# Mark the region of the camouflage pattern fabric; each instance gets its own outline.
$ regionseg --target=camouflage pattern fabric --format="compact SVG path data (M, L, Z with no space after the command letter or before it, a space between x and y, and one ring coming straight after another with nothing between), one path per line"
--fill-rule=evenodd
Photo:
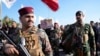
M67 49L67 46L71 46L71 47L69 47L71 50L73 52L74 56L90 56L90 55L93 55L94 50L95 51L95 38L94 38L94 33L92 27L89 24L84 24L84 26L81 27L77 23L75 23L69 26L65 27L65 31L64 31L63 38L64 38L62 43L65 42L65 44L64 44L66 46L66 49ZM68 43L67 41L70 41L71 42L70 45L66 45ZM69 34L73 33L72 35ZM75 29L77 29L76 31ZM75 31L74 30L75 30ZM74 33L73 32L74 32ZM70 35L70 36L69 35Z
M40 37L36 34L37 30L34 26L29 32L24 32L20 31L20 36L25 38L25 46L31 55L32 56L44 56L44 55L42 51L42 49L40 45L39 40L38 38Z

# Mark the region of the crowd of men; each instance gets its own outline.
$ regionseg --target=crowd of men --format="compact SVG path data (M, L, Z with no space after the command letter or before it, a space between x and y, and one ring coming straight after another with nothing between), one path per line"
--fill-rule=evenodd
M99 50L100 52L100 22L98 22L90 21L90 24L85 24L83 20L85 15L84 14L82 11L77 11L75 15L76 17L76 22L71 24L66 24L65 26L63 25L59 25L59 23L55 22L53 27L47 29L43 29L41 28L41 24L37 24L39 25L36 27L34 25L34 11L32 7L26 7L19 9L18 12L20 16L19 19L22 25L22 28L20 28L18 27L16 22L14 21L12 22L10 26L9 27L8 21L2 24L2 26L1 30L8 34L11 37L8 37L16 43L16 44L20 44L24 45L26 49L27 49L31 56L69 56L67 55L76 56L98 56L100 55ZM0 36L0 42L3 43L3 46L0 45L1 46L0 53L1 56L20 56L20 52L6 39L2 37L2 39ZM24 39L25 41L22 40Z

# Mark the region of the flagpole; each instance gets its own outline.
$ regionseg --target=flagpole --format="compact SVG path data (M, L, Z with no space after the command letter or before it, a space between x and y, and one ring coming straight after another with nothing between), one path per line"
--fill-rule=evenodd
M2 18L2 1L0 0L0 21Z

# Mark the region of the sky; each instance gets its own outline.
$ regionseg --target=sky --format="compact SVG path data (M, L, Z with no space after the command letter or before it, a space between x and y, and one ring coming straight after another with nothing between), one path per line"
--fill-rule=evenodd
M55 21L59 23L61 25L65 25L74 23L76 21L75 16L76 11L80 10L84 12L85 16L84 21L85 23L89 23L92 19L94 22L100 22L100 0L59 0L59 9L55 12L53 11L48 7L40 0L16 0L16 1L12 6L11 8L7 8L5 4L3 2L2 5L2 18L6 17L4 16L9 16L10 18L14 18L12 19L19 23L20 22L19 19L18 9L19 9L23 6L32 6L34 8L35 18L36 16L35 25L39 24L39 17L48 18L52 18L54 21L55 23Z

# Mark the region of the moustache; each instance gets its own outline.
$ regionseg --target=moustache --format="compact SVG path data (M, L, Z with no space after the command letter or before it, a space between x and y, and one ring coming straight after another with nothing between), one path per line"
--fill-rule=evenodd
M33 24L33 21L31 20L26 21L28 22L32 22Z

